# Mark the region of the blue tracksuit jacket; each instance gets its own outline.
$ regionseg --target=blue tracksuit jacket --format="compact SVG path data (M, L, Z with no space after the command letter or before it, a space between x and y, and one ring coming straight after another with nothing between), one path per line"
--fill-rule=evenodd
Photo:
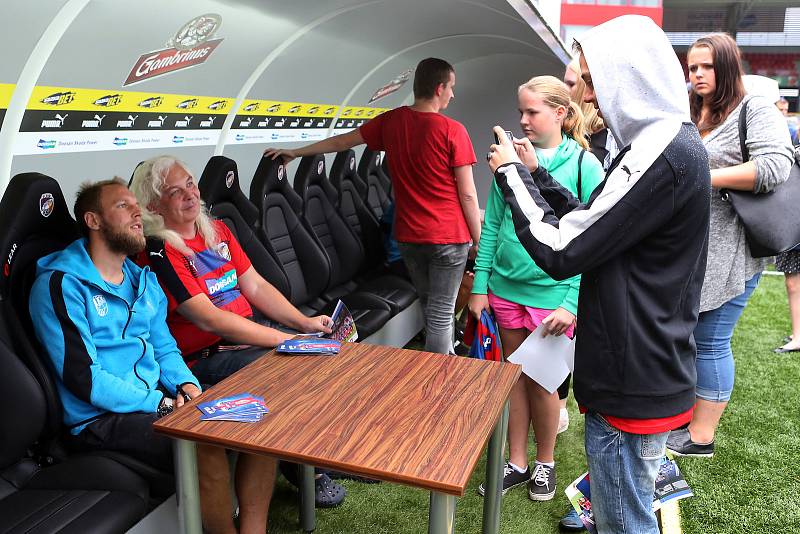
M77 435L88 422L106 413L155 412L164 394L156 388L160 385L171 394L175 394L177 386L187 383L199 384L184 362L166 323L167 300L157 281L155 274L126 260L123 267L126 279L131 281L135 290L134 298L129 302L104 282L88 255L85 239L79 239L65 249L41 258L37 264L37 277L32 289L29 305L36 335L52 362L58 379L57 384L63 406L65 424Z

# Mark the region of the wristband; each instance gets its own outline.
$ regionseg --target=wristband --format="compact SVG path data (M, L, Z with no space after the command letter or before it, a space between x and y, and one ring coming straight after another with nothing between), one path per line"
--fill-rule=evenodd
M193 398L187 393L186 393L182 386L184 385L178 385L177 388L178 393L181 394L185 401L189 401Z

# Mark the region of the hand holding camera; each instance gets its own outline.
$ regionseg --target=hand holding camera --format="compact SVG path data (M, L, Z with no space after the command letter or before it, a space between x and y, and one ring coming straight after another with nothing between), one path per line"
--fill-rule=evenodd
M510 131L505 131L499 126L495 126L493 130L495 137L496 144L490 145L490 151L487 156L487 160L493 173L501 165L512 162L520 162L520 158L517 153L516 146L520 141L515 140Z
M514 145L518 156L521 161L529 170L531 172L535 171L538 167L538 159L536 155L534 147L531 142L526 136L521 139L514 139Z

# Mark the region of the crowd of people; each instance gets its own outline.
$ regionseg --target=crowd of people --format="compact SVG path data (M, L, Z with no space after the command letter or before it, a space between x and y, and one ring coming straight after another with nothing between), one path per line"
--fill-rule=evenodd
M468 256L476 261L469 313L494 312L505 357L514 352L531 332L575 338L574 397L585 416L585 449L592 487L592 507L599 533L658 533L651 500L658 467L667 448L677 455L712 456L715 432L733 390L734 360L730 343L733 329L757 283L765 261L751 257L742 224L717 192L721 187L764 193L785 182L794 160L789 133L774 101L745 94L739 50L729 35L713 34L696 40L687 56L691 88L688 97L682 67L664 33L648 17L624 16L592 29L575 42L576 60L568 66L563 82L551 76L536 76L519 86L516 97L522 137L509 139L499 126L487 158L493 176L482 226L472 168L478 161L465 126L442 114L454 96L455 70L445 60L430 58L419 63L414 77L414 104L388 111L351 132L296 149L266 149L264 157L291 159L364 145L387 153L394 194L393 234L425 313L426 352L453 352L453 306ZM172 156L161 156L142 163L135 172L129 189L119 178L85 185L77 194L74 213L84 237L39 261L29 306L34 325L55 371L71 447L80 450L116 450L165 470L172 470L171 442L152 431L152 423L256 359L267 349L302 332L331 332L329 316L305 316L256 271L229 228L209 216L190 168ZM533 501L552 500L557 489L554 451L570 381L552 393L524 374L512 391L503 493L525 484ZM199 445L198 460L203 527L209 533L264 533L276 472L296 480L297 468L263 456L240 454L232 477L239 508L239 526L232 520L231 472L224 448ZM324 471L316 476L317 506L337 506L347 492ZM800 350L800 306L792 308L795 330L779 351ZM748 160L740 154L738 116L746 105ZM797 252L778 259L789 272L799 272ZM533 465L528 460L528 436L532 425L537 444ZM786 277L790 295L800 293L797 275ZM561 521L563 528L583 529L576 515Z

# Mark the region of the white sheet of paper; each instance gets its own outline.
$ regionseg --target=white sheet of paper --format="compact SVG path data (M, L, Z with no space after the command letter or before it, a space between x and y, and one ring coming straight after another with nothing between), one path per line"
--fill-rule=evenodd
M566 335L542 337L543 327L541 323L509 357L508 361L521 365L523 373L535 381L552 394L563 382L567 375L573 371L574 365L574 339L569 339Z

